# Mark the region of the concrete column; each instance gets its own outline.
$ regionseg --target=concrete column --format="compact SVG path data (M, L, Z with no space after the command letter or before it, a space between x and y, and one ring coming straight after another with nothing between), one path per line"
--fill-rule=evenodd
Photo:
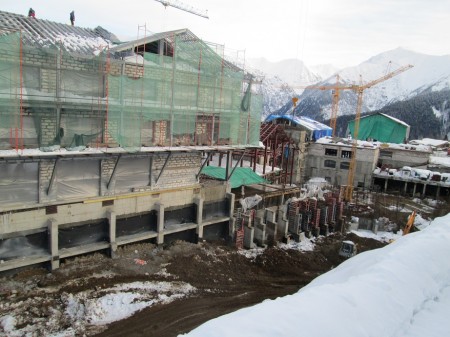
M404 189L404 194L406 194L407 190L407 184L409 183L405 182Z
M414 183L413 192L413 197L415 197L416 191L417 183Z
M196 197L195 202L197 206L197 214L196 219L197 217L197 223L196 234L197 234L199 239L203 238L203 207L204 199L202 198L197 198Z
M232 217L234 213L235 195L236 194L231 193L227 192L229 193L226 193L226 198L228 199L230 207L229 212L229 216Z
M59 256L58 231L58 224L56 220L54 219L50 219L52 220L49 220L48 228L49 238L49 248L51 256L51 270L54 270L59 268L60 264Z
M423 188L422 197L424 197L426 192L426 188L427 184L424 184Z
M436 199L439 199L440 191L440 186L437 186Z
M236 219L232 216L234 216L234 210L235 198L235 194L231 193L232 192L227 192L226 195L229 205L229 212L228 216L230 217L229 226L229 230L228 235L232 238L234 238L234 236L236 225Z
M278 209L278 213L277 230L281 235L286 236L288 232L288 220L284 217L284 213L282 209L280 209L282 208Z
M159 203L156 204L157 216L157 244L159 245L164 243L164 216L165 208L163 204Z
M110 250L110 254L112 258L113 258L117 249L116 236L116 213L112 211L108 211L110 212L107 212L107 217L109 224L109 230Z
M387 191L388 179L385 179L384 193L385 192Z
M251 248L255 248L254 239L255 230L253 227L249 227L245 226L244 229L244 248L251 249Z

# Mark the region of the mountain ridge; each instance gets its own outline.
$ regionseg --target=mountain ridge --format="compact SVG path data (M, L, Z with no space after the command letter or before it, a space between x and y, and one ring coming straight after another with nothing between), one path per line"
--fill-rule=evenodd
M362 112L366 113L379 110L390 104L413 98L420 95L450 89L450 55L429 55L409 50L399 47L373 56L361 63L353 67L348 67L338 71L341 85L360 84L360 73L364 84L377 79L407 64L412 64L414 67L406 71L364 91ZM320 90L314 89L300 90L280 74L275 82L274 77L268 75L262 83L260 93L265 94L264 101L263 119L270 113L283 114L287 113L292 114L292 97L299 97L299 102L293 114L302 115L321 121L328 120L331 112L332 96L331 90ZM354 115L356 110L356 94L350 90L341 90L340 97L338 115ZM327 85L334 85L336 81L335 73L327 78L323 78L314 84L314 86ZM312 72L302 63L305 68L303 73Z

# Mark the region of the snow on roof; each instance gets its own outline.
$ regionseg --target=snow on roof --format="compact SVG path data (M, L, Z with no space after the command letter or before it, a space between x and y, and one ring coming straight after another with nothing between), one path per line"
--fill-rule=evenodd
M37 18L28 17L23 15L0 11L0 34L6 34L15 31L21 30L25 45L29 45L41 47L49 47L61 44L66 51L75 53L92 55L101 47L108 46L119 41L115 35L100 27L94 29L84 28Z
M418 151L429 152L431 153L432 151L431 147L427 145L416 145L409 143L410 144L405 144L385 143L381 143L384 145L380 147L386 147L384 146L388 145L387 147L391 149L411 150Z
M430 156L429 161L430 164L441 165L441 166L450 167L450 156L445 157L437 156Z
M444 147L449 145L449 142L445 140L441 140L426 138L421 139L423 140L413 140L409 141L409 144L416 145L425 145L437 147Z
M302 116L278 115L274 114L270 114L266 119L265 122L269 122L273 120L280 119L284 119L289 120L310 130L332 130L332 128L326 125L316 121L310 118Z
M407 127L410 127L410 125L409 125L403 121L399 119L388 115L383 113L378 112L376 113L364 116L363 116L359 119L369 118L376 115L381 115L394 121Z
M282 336L295 336L299 335L320 337L377 336L409 337L414 336L450 336L450 326L447 321L450 314L450 275L447 259L441 257L450 255L450 213L444 217L438 218L423 230L400 237L394 242L383 248L362 253L349 259L327 273L318 277L295 294L263 302L211 320L191 331L186 336ZM325 316L327 324L323 324Z
M409 127L409 125L403 121L394 117L388 115L383 113L379 113L379 114L384 116L398 123L406 126Z
M316 141L316 143L325 144L341 145L348 146L352 146L353 142L354 139L343 138L333 137L326 136L321 138ZM357 140L357 145L358 147L369 148L379 148L381 143L377 142L373 142L361 140Z

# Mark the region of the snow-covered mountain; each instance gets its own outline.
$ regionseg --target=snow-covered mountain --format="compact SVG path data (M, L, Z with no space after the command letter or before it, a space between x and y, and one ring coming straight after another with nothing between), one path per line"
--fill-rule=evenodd
M307 68L301 60L295 59L288 59L277 62L271 62L264 58L255 58L246 60L250 71L253 69L257 69L266 74L268 78L278 78L285 83L293 87L308 85L322 80L324 78L317 75Z
M336 68L331 65L321 65L315 66L313 71L306 67L302 61L297 59L288 59L277 62L271 62L264 58L252 58L247 60L247 70L263 79L259 94L263 94L264 104L264 116L283 107L289 101L295 96L297 96L304 90L299 88L319 82L328 77L336 71Z
M410 64L414 67L400 74L386 80L364 91L362 112L366 112L380 109L388 104L414 97L423 93L437 91L450 88L450 55L436 56L418 53L401 48L397 48L377 55L354 67L349 67L339 71L341 85L352 84L367 83L382 77L403 66ZM330 117L332 95L331 90L307 89L299 96L300 100L295 111L296 115L305 115L320 120L326 120ZM356 94L350 90L341 91L339 106L339 115L355 114L356 109ZM288 100L285 105L277 113L292 113L292 103ZM337 82L334 75L315 85L333 85Z
M330 77L340 70L339 69L339 68L331 64L319 64L321 65L316 65L310 66L307 68L323 80Z

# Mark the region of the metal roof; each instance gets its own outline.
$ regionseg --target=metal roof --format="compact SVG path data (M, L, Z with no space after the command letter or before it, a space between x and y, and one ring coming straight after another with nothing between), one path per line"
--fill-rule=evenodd
M270 114L265 120L265 122L269 122L274 120L277 119L283 119L291 121L297 125L300 125L312 131L317 130L332 130L332 128L319 122L307 117L301 116L282 115Z
M80 27L62 23L59 23L43 19L28 17L23 15L0 11L0 34L7 34L13 31L21 31L24 44L27 45L42 47L49 47L61 44L66 51L75 53L92 55L99 47L109 45L120 42L116 36L100 26L94 29Z
M409 127L410 125L403 121L399 119L388 115L380 112L377 113L365 116L361 116L360 120L361 119L369 117L371 117L378 114L383 116L394 121L395 122L403 125Z
M179 36L185 41L197 41L200 39L191 32L187 28L165 32L156 33L136 40L125 42L111 48L110 47L110 52L118 52L133 49L138 46L157 41L164 39L171 43L174 41L174 36Z

